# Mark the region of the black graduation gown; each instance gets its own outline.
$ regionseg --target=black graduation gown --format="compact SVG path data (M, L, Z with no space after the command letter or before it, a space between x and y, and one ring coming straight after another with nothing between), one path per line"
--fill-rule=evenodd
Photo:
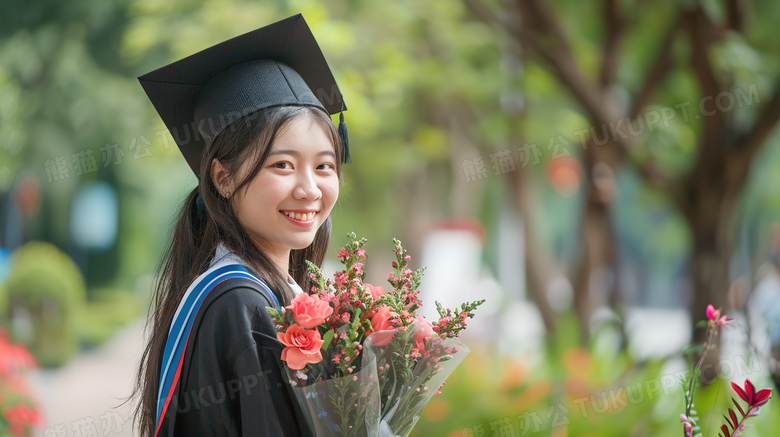
M223 282L209 293L195 319L185 352L180 379L158 434L163 437L206 436L253 436L314 437L293 394L280 357L284 346L276 338L276 332L271 319L265 308L272 305L255 282L242 278L234 278Z

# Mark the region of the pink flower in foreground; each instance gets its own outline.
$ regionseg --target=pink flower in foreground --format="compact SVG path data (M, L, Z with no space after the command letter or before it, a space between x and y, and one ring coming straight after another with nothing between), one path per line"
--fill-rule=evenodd
M419 327L414 336L415 343L418 350L423 351L425 350L425 341L428 339L433 338L436 334L431 323L421 315L418 315L417 318L419 325Z
M327 302L323 301L316 295L308 295L305 293L300 293L292 300L290 305L284 308L292 310L294 319L301 327L308 329L312 329L325 322L325 319L333 313L333 308Z
M381 286L376 286L376 287L368 283L363 283L363 286L366 290L371 296L373 301L376 301L383 293L384 295L383 287Z
M281 355L281 359L287 362L288 366L292 369L298 370L302 369L309 363L316 363L322 361L322 356L320 350L324 342L321 338L318 330L307 330L294 323L283 333L277 333L277 339L286 346Z
M711 304L707 306L706 313L708 319L711 320L715 320L719 318L720 318L720 311L715 309Z
M344 273L339 272L341 273L336 273L334 276L334 282L336 286L339 290L343 289L348 281L348 274Z
M392 330L396 327L390 322L391 309L388 305L383 305L378 307L375 314L371 319L372 332L371 336L373 344L377 346L383 346L387 344L391 341L395 334ZM376 332L378 331L390 331L388 332Z

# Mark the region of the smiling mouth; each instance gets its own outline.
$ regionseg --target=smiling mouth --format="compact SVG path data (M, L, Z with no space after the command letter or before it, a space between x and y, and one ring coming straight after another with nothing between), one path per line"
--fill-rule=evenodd
M279 212L291 218L299 221L306 222L311 221L317 214L317 212L302 213L298 213L285 211L281 211Z

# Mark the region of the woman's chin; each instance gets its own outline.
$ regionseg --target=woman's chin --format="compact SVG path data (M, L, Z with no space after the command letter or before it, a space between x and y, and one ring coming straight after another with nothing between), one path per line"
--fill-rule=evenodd
M300 250L305 249L313 244L315 234L313 233L309 236L300 236L301 238L296 238L292 239L289 243L289 247L293 250Z

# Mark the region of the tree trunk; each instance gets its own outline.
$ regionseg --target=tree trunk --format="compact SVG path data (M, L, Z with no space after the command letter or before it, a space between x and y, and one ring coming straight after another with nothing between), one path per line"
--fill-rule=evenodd
M690 268L689 268L692 290L689 309L694 326L699 320L705 319L707 305L711 304L716 308L723 308L726 301L726 295L729 288L729 264L731 241L726 236L717 231L731 228L732 211L721 208L724 212L713 211L709 214L697 214L698 220L689 222L694 237ZM701 379L705 384L716 380L716 364L719 359L718 349L714 349L706 356L702 366L703 371ZM693 337L695 343L701 343L705 341L706 329L695 329ZM719 342L721 337L717 337L715 341Z
M610 156L599 156L590 141L584 151L584 182L587 188L587 195L582 214L581 223L579 258L572 275L574 292L574 308L578 319L581 340L586 343L590 337L590 323L593 312L598 306L609 304L611 298L616 300L617 288L617 274L616 239L613 229L610 210L616 191L616 184L611 167L604 160ZM601 285L594 280L594 272L612 272L612 281L605 280ZM600 289L593 289L593 285L604 287Z
M681 183L681 195L676 198L678 206L688 221L693 241L691 260L689 269L692 289L692 295L689 301L689 310L693 324L705 318L707 304L725 310L727 293L730 286L730 260L734 239L733 225L739 197L746 181L753 155L742 151L739 138L728 134L728 125L718 129L710 126L710 130L705 130L705 138L711 141L702 145L696 167ZM717 348L706 356L703 368L712 369L701 377L703 382L713 382L715 365L719 358ZM704 329L696 329L693 336L695 344L704 342L706 333Z
M596 308L606 302L605 298L609 291L592 289L593 281L593 274L600 269L612 269L612 247L614 243L611 228L608 206L589 200L585 206L581 221L582 230L581 235L581 259L573 276L574 280L574 307L579 323L581 340L586 343L590 337L590 323L593 312Z
M752 156L740 152L739 140L721 132L705 133L705 138L710 137L718 146L702 147L696 167L682 182L680 191L683 195L676 198L678 206L686 218L691 231L693 243L690 271L692 290L689 309L694 323L703 318L708 303L717 308L724 307L730 285L729 270L731 250L734 243L733 224L739 198L749 171ZM703 340L704 332L697 332L694 339Z
M528 179L524 169L520 168L512 172L508 173L511 197L512 203L523 222L523 239L526 276L528 295L535 304L539 310L546 329L548 333L553 332L555 328L554 314L547 298L547 289L550 279L550 272L554 263L551 256L538 244L533 228L533 223L530 212L532 207L531 190L529 186Z

